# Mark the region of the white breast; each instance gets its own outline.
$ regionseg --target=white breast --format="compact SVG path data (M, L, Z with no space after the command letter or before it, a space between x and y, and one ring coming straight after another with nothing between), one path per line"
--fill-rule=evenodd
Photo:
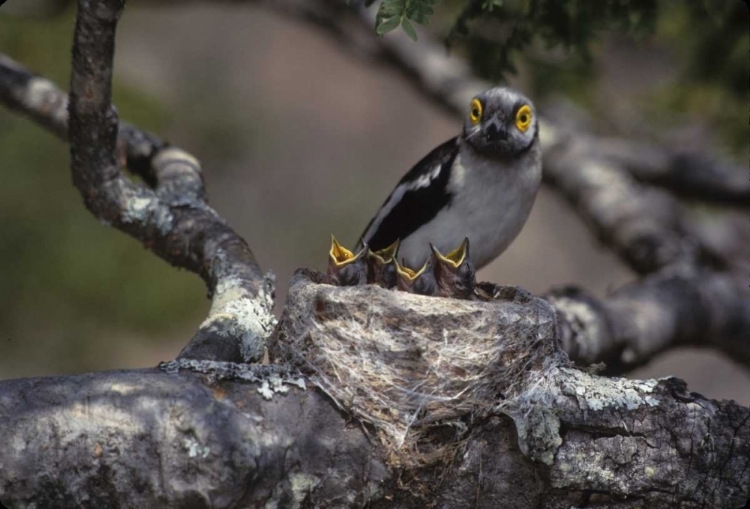
M529 215L541 180L541 154L537 141L535 146L516 160L498 161L479 156L469 145L463 144L455 161L449 186L453 196L450 206L443 210L431 221L402 241L398 256L406 261L407 266L420 267L429 255L429 242L433 243L441 252L446 253L459 246L464 237L469 237L471 257L477 268L484 266L501 254L518 235Z

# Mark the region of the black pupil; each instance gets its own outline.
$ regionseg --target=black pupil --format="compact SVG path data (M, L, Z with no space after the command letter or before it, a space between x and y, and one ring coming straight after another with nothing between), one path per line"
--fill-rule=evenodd
M525 115L521 115L520 119L521 123L526 123L527 121L527 116Z
M479 116L479 112L476 108L472 110L472 115L473 117L477 117Z

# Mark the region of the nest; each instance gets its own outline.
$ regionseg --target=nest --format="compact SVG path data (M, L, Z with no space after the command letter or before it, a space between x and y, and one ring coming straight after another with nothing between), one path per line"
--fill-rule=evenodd
M291 364L307 374L310 381L329 395L341 408L373 426L383 442L396 456L412 458L417 445L432 426L450 425L465 429L471 417L481 417L508 407L533 376L544 368L545 361L559 352L554 333L555 313L546 301L530 297L484 302L422 296L388 290L372 285L336 287L320 283L320 274L299 270L293 279L281 324L269 347L275 362ZM496 294L505 299L518 294L499 286Z

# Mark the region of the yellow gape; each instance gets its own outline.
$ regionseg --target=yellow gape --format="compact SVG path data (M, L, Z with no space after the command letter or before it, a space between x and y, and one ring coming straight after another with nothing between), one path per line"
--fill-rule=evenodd
M517 112L515 121L516 123L516 127L522 132L526 132L531 124L532 118L532 114L531 109L528 105L524 105Z
M341 266L346 264L354 260L355 256L353 252L341 246L335 237L332 234L331 237L332 241L331 246L329 253L330 258L336 266Z
M474 99L471 104L470 111L470 119L473 125L477 125L480 121L482 117L483 108L481 103L478 99Z

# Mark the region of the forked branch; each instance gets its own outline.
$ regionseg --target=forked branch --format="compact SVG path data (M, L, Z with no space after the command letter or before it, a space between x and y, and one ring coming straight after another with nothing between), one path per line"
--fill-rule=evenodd
M213 299L210 315L180 356L231 361L258 360L262 356L265 338L276 323L271 311L274 287L272 277L263 275L248 245L207 203L199 162L189 154L127 124L120 124L111 102L112 61L116 23L123 6L121 1L107 1L93 5L85 1L80 5L75 34L70 99L48 80L35 76L5 56L0 57L0 99L7 105L26 114L61 137L70 141L73 179L87 207L100 221L128 233L170 264L193 271L203 278ZM124 165L143 178L149 187L131 180L121 172Z

